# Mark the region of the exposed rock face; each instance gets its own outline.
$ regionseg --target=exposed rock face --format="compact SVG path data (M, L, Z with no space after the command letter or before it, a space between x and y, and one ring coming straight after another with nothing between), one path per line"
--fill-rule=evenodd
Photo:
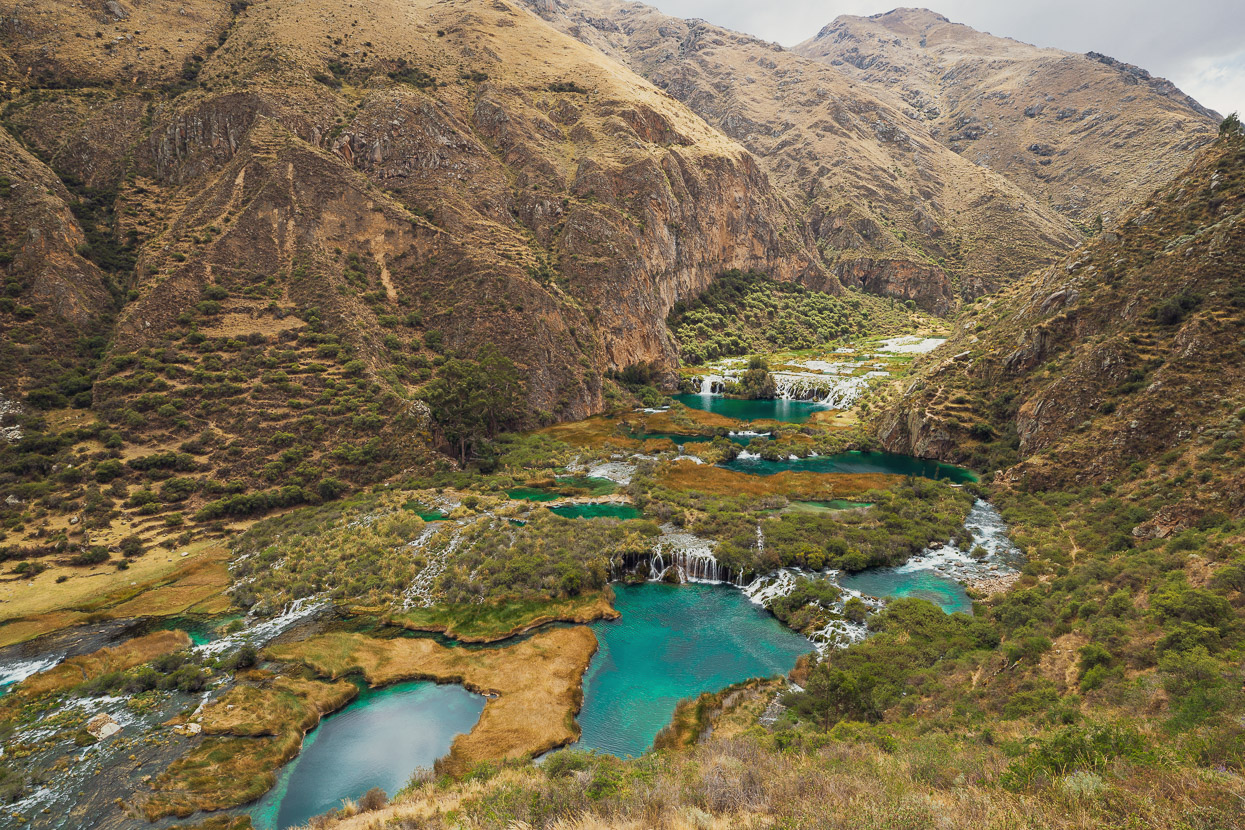
M923 123L938 140L972 162L1001 174L1041 202L1085 226L1116 222L1128 207L1171 179L1191 161L1193 151L1213 139L1220 116L1198 104L1167 81L1097 53L1085 55L1038 47L982 33L924 9L898 9L870 17L841 16L793 51L838 69L877 95L895 101L910 122Z
M52 171L17 143L7 132L0 131L0 250L4 260L4 293L0 303L0 353L6 394L14 398L61 375L79 358L83 339L99 335L109 325L114 305L107 277L82 254L88 250L87 237L70 207L72 196Z
M340 3L273 0L231 16L228 4L201 3L173 21L146 7L131 8L125 25L140 29L130 64L43 48L54 35L41 24L9 37L9 51L51 79L83 75L115 84L102 103L75 90L48 91L14 108L13 124L59 167L100 188L119 187L117 233L130 233L140 249L136 300L121 315L114 350L125 353L159 343L209 284L253 274L272 274L282 291L272 311L257 301L231 303L227 313L261 333L278 316L309 307L359 353L374 378L392 371L394 357L384 344L390 319L419 319L415 336L436 329L449 347L470 352L484 342L495 342L527 372L532 408L570 419L601 408L601 373L645 360L669 369L678 359L663 322L674 302L696 295L723 269L753 269L834 292L843 289L817 258L813 239L749 153L647 82L545 24L524 8L465 0L448 3L383 2L353 9L344 28ZM176 40L198 83L155 96L130 82L173 77L168 56L154 46ZM367 300L342 278L344 257L360 257L384 286ZM78 7L48 0L54 15L73 20Z
M618 0L569 0L538 4L526 2L554 25L624 62L753 152L793 203L804 205L802 219L815 236L822 258L836 274L850 274L856 284L903 299L915 298L927 310L945 310L955 294L972 297L1013 280L1076 245L1081 236L1071 223L999 175L963 159L936 140L924 122L907 117L903 104L854 82L838 68L800 56L769 43L697 20L671 18L646 5ZM919 288L906 281L911 276L927 283ZM896 267L908 274L896 281Z
M1245 137L1220 137L1176 180L1133 211L1119 231L1088 244L1057 265L1034 274L999 296L977 304L965 315L958 335L928 357L901 399L877 421L878 435L888 449L985 466L1002 458L1014 464L1000 474L1002 482L1038 488L1117 479L1122 468L1142 459L1197 458L1202 465L1225 463L1225 480L1203 494L1208 504L1196 509L1238 512L1245 507L1245 484L1239 472L1241 417L1239 403L1245 399L1245 371L1238 356L1245 328L1245 292L1239 280L1245 265ZM1138 534L1170 533L1174 519L1139 529Z
M870 293L913 302L917 306L941 315L950 313L955 307L957 298L943 270L930 266L922 266L907 260L877 260L863 257L839 262L832 270L844 285L860 288Z

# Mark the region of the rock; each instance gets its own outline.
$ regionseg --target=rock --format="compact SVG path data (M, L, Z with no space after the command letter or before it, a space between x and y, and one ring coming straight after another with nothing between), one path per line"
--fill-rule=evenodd
M85 728L90 735L98 740L102 740L112 736L120 731L122 727L109 715L105 713L100 713L93 717L87 724Z
M193 736L201 734L202 730L201 724L192 722L175 726L174 731L178 734L186 736Z
M117 20L123 20L129 18L129 13L115 0L109 0L105 4L105 8L108 13Z

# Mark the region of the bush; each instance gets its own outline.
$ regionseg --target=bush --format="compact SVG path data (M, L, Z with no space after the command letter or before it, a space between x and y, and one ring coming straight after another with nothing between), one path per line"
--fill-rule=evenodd
M93 546L87 550L70 558L70 564L76 566L93 566L104 562L109 559L109 554L107 548L100 546Z
M1025 756L1013 762L1000 779L1005 788L1013 790L1023 789L1038 779L1060 777L1076 771L1095 771L1103 769L1112 759L1121 758L1144 762L1150 758L1150 750L1143 737L1134 728L1109 724L1093 724L1067 727L1052 734L1027 740Z

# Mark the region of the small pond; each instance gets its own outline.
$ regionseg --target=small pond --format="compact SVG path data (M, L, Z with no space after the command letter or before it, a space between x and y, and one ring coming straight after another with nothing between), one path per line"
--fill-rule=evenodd
M251 811L255 830L278 830L304 824L311 818L338 807L345 798L357 799L374 786L392 795L406 785L414 769L432 766L435 760L447 754L456 735L471 731L483 710L485 699L460 687L420 681L396 684L382 689L364 688L350 705L328 717L304 739L302 752L279 773L277 783Z
M599 518L604 517L624 520L641 518L642 513L631 505L612 503L588 503L586 504L575 504L550 508L550 512L566 518Z
M620 757L637 756L649 749L657 733L668 724L678 702L753 677L775 676L791 671L800 655L813 651L810 642L749 601L741 591L726 585L645 583L631 586L615 585L615 606L623 616L618 620L593 623L600 645L584 678L584 705L578 719L584 733L576 748L606 752Z
M672 395L673 399L690 408L710 412L734 419L746 421L768 419L791 423L806 423L815 412L828 411L828 407L818 402L810 401L797 401L781 399L761 400L750 400L730 398L719 395L706 395L690 393Z
M721 466L725 468L756 475L772 475L786 471L797 471L819 473L876 473L917 476L959 483L978 481L976 475L966 469L928 459L883 452L851 451L842 453L776 461L769 461L752 455L742 456Z
M836 581L843 587L876 597L896 598L913 597L927 600L939 606L946 613L972 613L972 603L961 584L930 569L913 570L904 568L872 568L853 574L840 574Z

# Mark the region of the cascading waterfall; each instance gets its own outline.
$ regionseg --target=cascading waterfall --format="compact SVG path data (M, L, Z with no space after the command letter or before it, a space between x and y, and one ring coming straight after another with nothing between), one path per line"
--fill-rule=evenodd
M717 375L705 375L700 378L700 390L699 394L706 395L720 394L723 390L725 385L725 378Z

